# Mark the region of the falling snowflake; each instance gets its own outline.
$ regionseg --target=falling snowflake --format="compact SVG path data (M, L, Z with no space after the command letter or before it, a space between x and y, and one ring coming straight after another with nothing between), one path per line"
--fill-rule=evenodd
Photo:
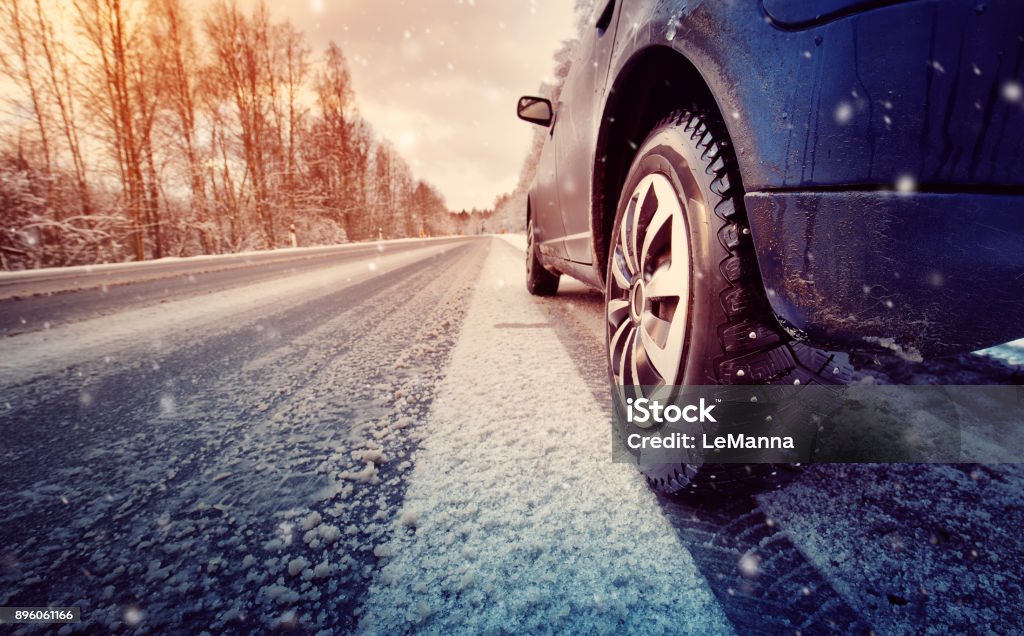
M896 190L901 194L909 194L915 192L917 188L917 184L916 180L912 175L904 174L898 178L895 184Z
M135 606L130 606L124 610L124 620L127 625L131 627L139 625L145 617L145 613L139 608Z
M1014 103L1019 102L1024 94L1024 90L1019 82L1011 80L1005 83L1002 88L1002 96L1009 102Z
M760 568L761 558L756 553L746 552L740 559L738 565L740 571L742 575L748 578L754 578L760 574Z
M853 108L851 104L845 101L841 101L837 106L835 110L834 115L836 122L841 125L846 125L853 119Z

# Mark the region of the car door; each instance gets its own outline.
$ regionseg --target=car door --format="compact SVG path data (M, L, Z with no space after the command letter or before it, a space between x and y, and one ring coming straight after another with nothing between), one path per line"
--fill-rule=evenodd
M583 35L561 94L557 111L559 120L554 134L557 158L558 201L565 235L565 248L570 260L581 263L591 263L593 259L590 220L594 151L601 113L597 111L597 103L607 80L608 68L614 41L614 34L620 0L601 0L596 6L589 25Z
M532 218L534 222L536 239L538 247L543 254L568 259L564 246L565 231L558 203L558 185L555 161L556 157L555 143L552 137L557 121L558 114L555 110L555 119L549 128L543 132L546 138L540 156L535 177L535 184L530 201Z

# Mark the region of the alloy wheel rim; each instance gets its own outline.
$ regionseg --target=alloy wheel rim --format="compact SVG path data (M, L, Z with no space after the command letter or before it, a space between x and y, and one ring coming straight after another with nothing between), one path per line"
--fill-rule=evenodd
M682 358L686 341L690 288L689 246L683 207L670 180L663 174L656 173L645 176L634 189L619 224L611 258L611 269L606 306L610 364L615 385L655 388L681 383Z

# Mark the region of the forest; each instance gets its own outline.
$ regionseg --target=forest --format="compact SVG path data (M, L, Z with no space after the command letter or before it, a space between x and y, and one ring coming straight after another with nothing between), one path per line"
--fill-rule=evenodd
M357 110L345 54L335 43L315 54L305 43L305 35L288 21L274 20L263 3L248 13L225 0L194 16L182 0L0 0L0 77L4 112L0 125L0 269L11 270L289 247L293 228L299 245L488 231L489 212L451 214L439 190L414 176L408 164L387 140L379 138Z

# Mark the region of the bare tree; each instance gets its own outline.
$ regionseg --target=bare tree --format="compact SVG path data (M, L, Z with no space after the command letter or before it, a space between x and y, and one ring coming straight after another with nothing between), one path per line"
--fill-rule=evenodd
M317 150L314 160L314 175L318 177L321 190L325 193L325 203L334 210L339 222L350 239L365 233L365 228L357 228L357 216L364 211L360 207L361 191L365 186L366 153L364 148L358 148L358 133L355 129L357 119L352 112L352 93L350 75L342 52L335 42L330 42L321 67L316 74L314 83L319 109L319 121L312 131L311 147Z
M394 226L392 216L394 208L394 193L392 185L392 173L393 151L389 143L381 143L376 146L373 158L374 179L373 184L373 202L372 217L377 226L377 233L381 236L394 236Z
M131 243L135 259L140 261L146 258L144 233L152 210L143 173L145 148L140 139L140 123L137 119L139 92L132 82L138 82L129 50L130 40L137 28L118 0L74 0L79 25L88 42L93 46L96 58L95 75L91 84L92 102L98 118L109 127L109 140L115 155L122 186L125 207L132 225Z
M62 129L73 164L74 176L81 201L81 210L83 215L89 215L92 211L91 197L87 177L87 170L82 151L75 114L75 93L72 87L72 75L69 67L67 45L55 35L52 19L45 14L41 0L35 0L35 6L38 29L38 39L45 64L50 99L56 104Z
M302 132L306 111L299 101L299 94L306 80L309 70L309 49L303 42L303 34L288 23L284 23L273 30L277 37L276 48L280 47L280 70L282 89L281 104L276 109L283 114L278 117L279 127L285 128L280 134L284 157L283 162L285 204L289 219L294 217L299 185L299 171L297 145Z
M418 220L418 215L413 203L414 181L411 170L405 160L395 153L392 158L390 185L392 193L392 208L390 214L392 230L391 235L398 237L410 237L415 236L414 227Z
M34 42L36 38L29 22L24 15L20 0L3 0L4 19L2 34L9 51L13 52L13 59L8 57L2 58L8 75L21 85L27 93L41 148L46 186L46 217L54 216L56 211L53 172L53 159L48 122L48 112L36 66L36 56L30 42ZM49 240L59 253L63 262L64 247L59 234L55 230L49 233Z
M189 230L194 233L204 252L209 253L220 251L207 199L203 157L197 140L198 120L197 94L199 87L198 53L190 17L180 0L150 0L151 30L152 45L157 53L157 67L163 89L163 101L170 114L170 135L184 161L191 196L190 205L192 219Z
M261 4L252 19L246 17L234 6L222 1L213 6L203 23L214 57L211 68L217 80L226 87L234 104L238 121L238 134L244 150L244 158L252 185L255 211L263 237L263 247L270 248L275 246L274 220L269 193L266 140L270 131L267 103L264 95L270 83L267 76L267 51L261 48L266 39L261 31L269 27L265 6Z

